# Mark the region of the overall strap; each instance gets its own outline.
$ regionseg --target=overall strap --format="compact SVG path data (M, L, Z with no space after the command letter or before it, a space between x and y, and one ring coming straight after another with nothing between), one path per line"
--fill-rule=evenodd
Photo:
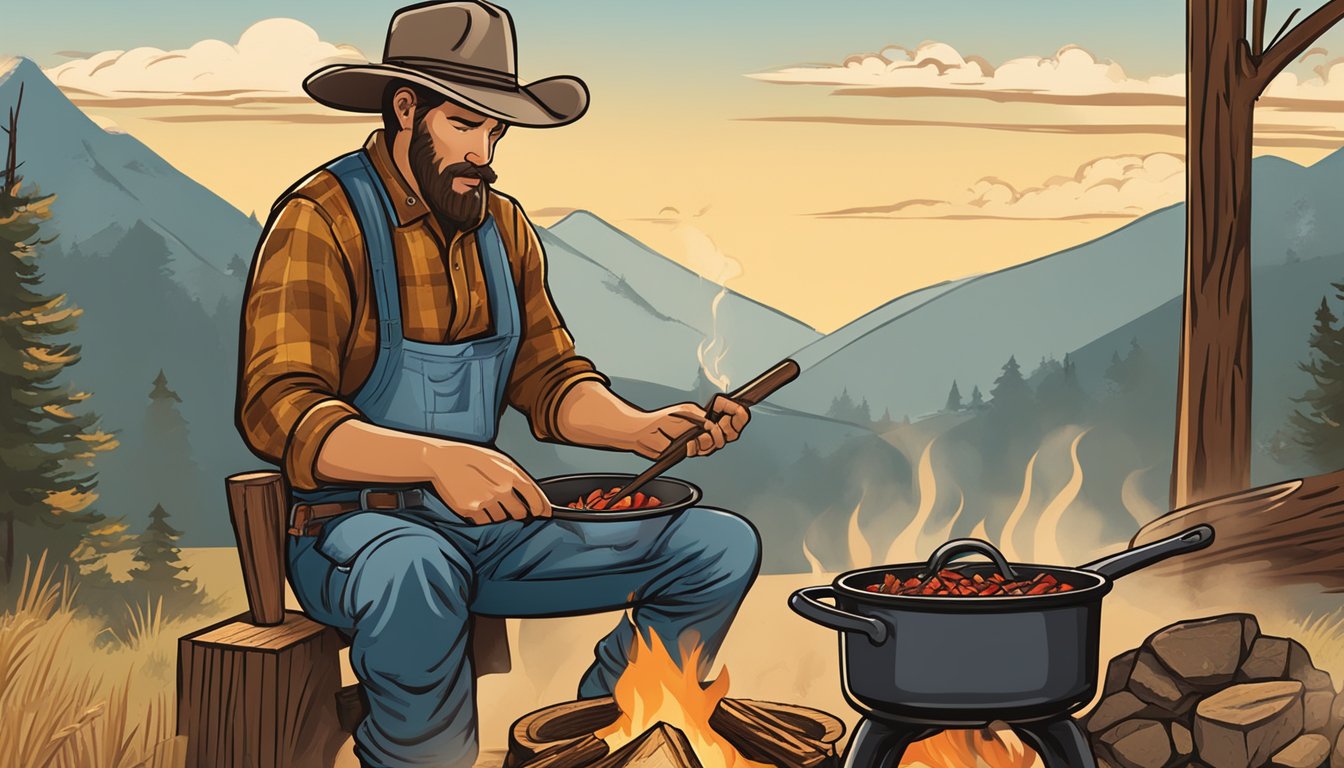
M335 175L344 190L356 217L368 256L376 302L375 307L379 325L379 346L381 352L401 345L403 332L393 240L389 222L395 219L395 209L366 152L361 150L340 157L325 167Z
M520 317L517 292L505 247L493 216L488 214L485 221L477 231L476 235L478 250L487 279L487 294L495 336L513 336L519 333Z

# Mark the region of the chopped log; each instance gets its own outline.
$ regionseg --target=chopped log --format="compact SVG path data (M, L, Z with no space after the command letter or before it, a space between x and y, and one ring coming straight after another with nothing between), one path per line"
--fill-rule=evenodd
M845 725L843 721L827 712L810 707L780 702L770 702L748 699L733 699L735 701L750 705L768 712L786 723L792 724L801 730L802 734L810 739L836 745L845 733Z
M1131 543L1136 546L1172 535L1199 524L1211 524L1217 532L1213 544L1204 549L1177 557L1149 569L1153 574L1199 574L1218 566L1236 566L1238 578L1250 578L1265 585L1316 584L1331 592L1344 592L1344 470L1233 493L1175 510L1143 526Z
M766 711L751 704L724 698L710 718L711 727L730 742L745 757L751 760L776 765L816 768L834 757L833 745L807 738L801 731Z
M284 592L285 570L284 549L287 521L288 497L281 474L275 471L260 471L234 475L227 478L226 484L229 510L237 541L245 589L253 623L268 626L279 625L284 619Z
M585 768L594 762L609 755L609 749L605 741L590 733L576 739L562 742L539 753L525 764L525 768Z
M703 768L684 733L675 727L660 722L647 730L634 740L615 752L591 764L591 768Z
M547 707L523 716L514 723L510 730L508 757L505 762L505 768L513 768L531 760L540 753L554 746L556 742L570 741L593 733L615 722L621 713L612 696L567 702Z
M341 684L338 653L343 644L336 631L314 622L297 612L287 612L280 626L256 626L247 613L185 636L179 639L177 734L188 737L188 764L196 768L327 768L346 737L337 720L335 695Z

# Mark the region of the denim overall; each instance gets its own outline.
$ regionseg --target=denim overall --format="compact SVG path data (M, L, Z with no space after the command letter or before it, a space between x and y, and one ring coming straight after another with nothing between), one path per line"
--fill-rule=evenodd
M543 519L472 525L456 514L426 487L419 504L390 511L361 509L329 521L317 536L289 536L287 551L290 580L302 608L317 621L339 628L351 637L350 662L369 699L370 713L355 731L355 751L363 766L471 766L478 751L469 633L471 616L540 617L575 615L628 608L615 629L597 643L594 662L579 682L580 698L609 695L626 664L636 628L648 639L655 630L678 659L677 640L698 637L706 662L712 659L759 567L760 546L755 528L738 516L714 509L690 509L676 515L621 522L578 522ZM522 324L518 298L503 243L491 216L476 232L492 319L489 336L459 343L436 344L404 340L390 222L396 220L391 201L365 153L359 150L329 164L351 203L365 240L380 323L377 361L352 402L368 420L381 426L487 446L493 443ZM367 488L346 485L293 493L299 501L358 500Z

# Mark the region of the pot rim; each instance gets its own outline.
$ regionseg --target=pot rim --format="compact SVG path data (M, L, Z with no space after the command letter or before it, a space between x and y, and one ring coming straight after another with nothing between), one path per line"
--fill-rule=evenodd
M1069 591L1025 596L940 596L896 595L872 592L852 586L848 582L870 576L905 569L927 569L927 563L906 563L874 566L845 572L836 576L831 585L837 593L873 606L937 612L988 611L1011 611L1059 608L1088 603L1098 603L1114 586L1112 580L1096 572L1074 568L1012 562L1010 566L1068 576L1074 584L1079 578L1093 583ZM975 562L949 566L953 570L993 564Z

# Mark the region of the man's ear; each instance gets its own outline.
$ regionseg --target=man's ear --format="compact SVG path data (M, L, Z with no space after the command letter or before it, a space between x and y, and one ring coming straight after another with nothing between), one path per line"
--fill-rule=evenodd
M397 90L393 97L393 109L399 124L400 130L410 130L413 126L416 103L416 96L414 91L406 86Z

